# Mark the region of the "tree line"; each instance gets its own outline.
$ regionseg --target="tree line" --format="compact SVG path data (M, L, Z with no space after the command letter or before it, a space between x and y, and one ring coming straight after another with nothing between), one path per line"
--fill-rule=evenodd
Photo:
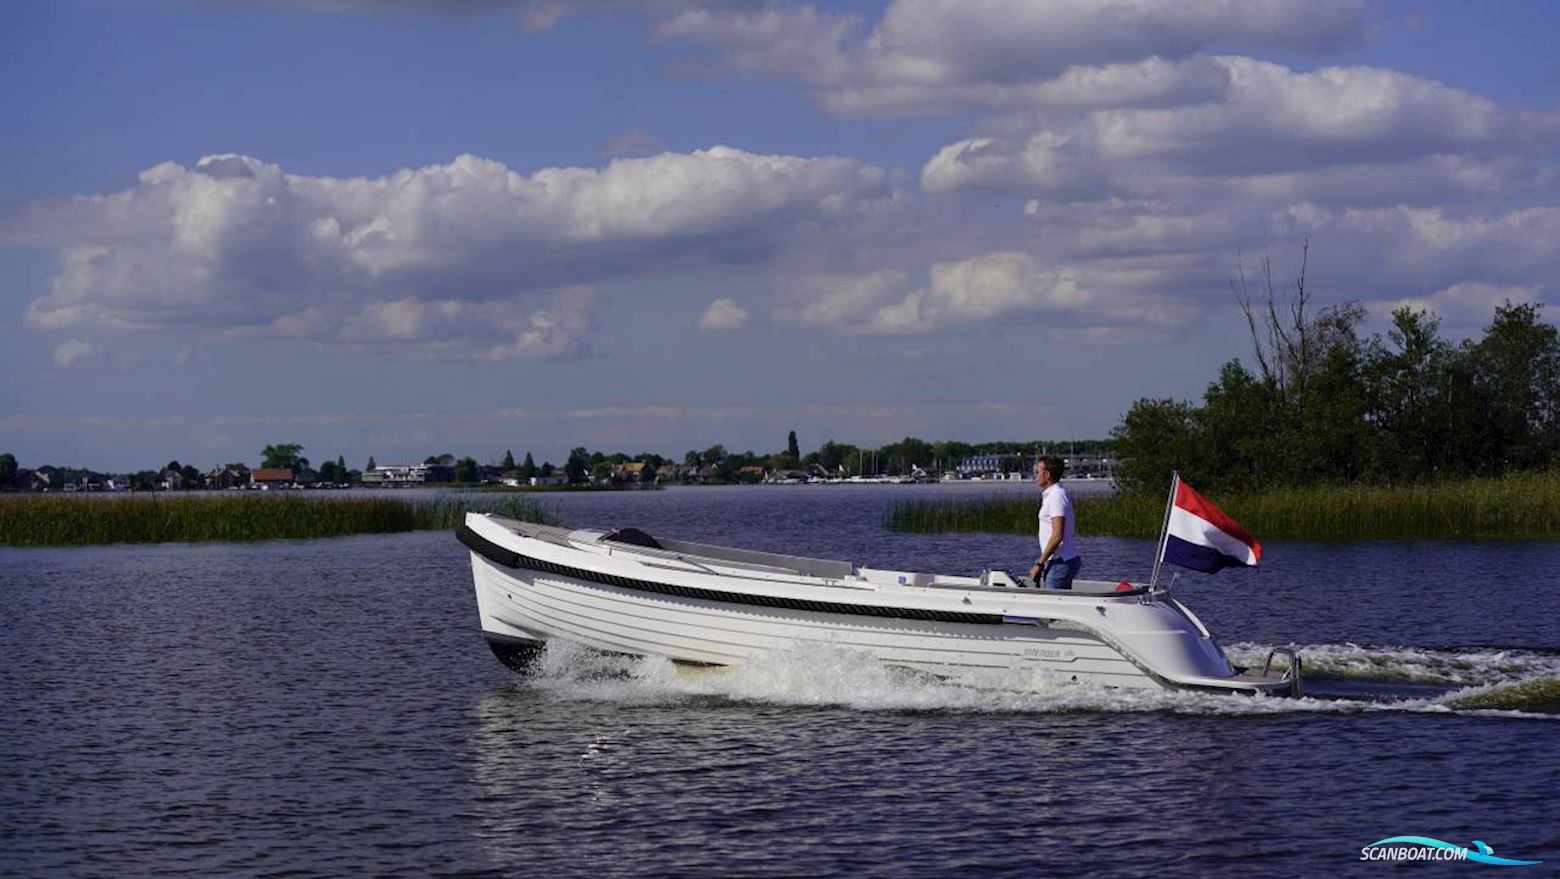
M1142 398L1131 407L1113 433L1122 463L1120 481L1127 490L1163 491L1174 469L1197 486L1234 491L1324 483L1394 484L1560 468L1560 333L1541 319L1542 304L1504 302L1478 337L1455 343L1441 335L1441 321L1431 310L1404 306L1392 311L1387 335L1362 333L1366 310L1356 302L1311 311L1303 266L1292 294L1276 295L1269 261L1262 260L1266 297L1254 304L1243 275L1233 286L1251 334L1253 369L1236 359L1224 364L1200 401Z
M972 443L957 441L927 441L911 436L875 448L828 440L815 450L802 455L795 430L788 433L785 448L776 452L733 451L718 443L703 450L689 450L680 458L652 452L607 452L574 447L561 467L547 460L538 465L529 450L519 463L510 449L499 464L480 464L473 456L427 455L422 464L442 469L442 481L475 484L512 474L520 479L559 477L572 484L607 481L619 465L641 461L651 479L663 465L672 464L679 470L674 479L735 483L761 479L761 471L785 470L850 475L910 475L918 468L932 474L954 469L965 459L977 456L995 456L1006 471L1026 467L1025 458L1043 450L1094 456L1113 455L1114 440L1093 439L1072 441L1021 440ZM287 469L296 475L309 474L320 484L343 485L361 483L362 471L348 467L342 455L313 469L301 443L267 444L261 451L259 469ZM202 488L207 478L196 468L174 460L160 470L144 470L128 475L132 490L157 490L171 473L179 473L183 488ZM49 474L54 485L107 476L88 469L44 466L37 471ZM33 472L19 470L14 455L0 452L0 488L22 487L19 476ZM234 462L216 468L217 473L229 472L231 483L248 484L252 471L247 464ZM374 456L368 457L364 471L378 468Z

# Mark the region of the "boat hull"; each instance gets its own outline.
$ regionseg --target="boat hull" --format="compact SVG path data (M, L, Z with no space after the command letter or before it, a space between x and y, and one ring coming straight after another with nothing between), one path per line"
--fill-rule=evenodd
M798 609L728 606L714 601L653 594L553 574L505 569L476 554L472 555L484 633L492 646L509 654L556 637L608 652L666 657L677 661L722 666L742 665L771 652L822 646L868 654L882 662L942 674L961 671L1031 671L1062 680L1091 682L1120 687L1158 687L1162 684L1096 637L1082 631L927 620L894 620Z
M459 534L470 549L482 630L501 661L522 670L546 640L559 638L608 652L663 657L684 663L735 667L775 652L829 648L860 653L881 662L941 675L995 675L1004 680L1054 679L1128 688L1180 687L1265 692L1287 691L1279 677L1243 675L1233 668L1195 617L1174 601L1148 601L1140 591L1131 595L1046 593L1039 591L950 586L957 579L905 573L887 579L842 563L822 562L826 575L795 573L751 562L749 551L721 550L744 558L738 574L715 567L718 561L603 543L597 538L477 516Z

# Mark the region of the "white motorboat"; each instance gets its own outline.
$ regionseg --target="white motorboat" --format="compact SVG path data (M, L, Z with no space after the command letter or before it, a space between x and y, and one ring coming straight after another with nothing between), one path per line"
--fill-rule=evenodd
M971 577L864 568L849 563L655 538L637 529L569 530L472 512L457 536L470 550L481 625L489 645L504 663L521 671L548 639L558 638L617 653L666 657L682 664L735 666L772 651L823 645L864 653L882 662L946 677L996 672L1004 681L1036 676L1130 688L1169 688L1300 695L1300 658L1285 649L1287 664L1275 670L1271 653L1263 670L1235 668L1196 615L1166 592L1123 583L1078 580L1070 592L1025 588L1002 571Z

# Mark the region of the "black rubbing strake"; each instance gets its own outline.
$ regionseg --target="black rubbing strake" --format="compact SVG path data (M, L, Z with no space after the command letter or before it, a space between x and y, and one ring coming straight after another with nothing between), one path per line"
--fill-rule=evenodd
M915 620L988 625L999 625L1004 622L1003 615L827 602L720 591L635 579L567 566L519 554L491 542L463 524L457 531L457 538L472 551L501 566L518 569L531 569L621 588L717 602L817 612Z

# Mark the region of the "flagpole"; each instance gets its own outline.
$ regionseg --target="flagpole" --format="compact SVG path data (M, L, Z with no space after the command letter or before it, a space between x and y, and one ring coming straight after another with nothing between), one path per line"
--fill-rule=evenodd
M1162 527L1161 535L1149 586L1150 594L1154 590L1161 567L1168 536L1168 526L1179 482L1179 471L1174 471Z

